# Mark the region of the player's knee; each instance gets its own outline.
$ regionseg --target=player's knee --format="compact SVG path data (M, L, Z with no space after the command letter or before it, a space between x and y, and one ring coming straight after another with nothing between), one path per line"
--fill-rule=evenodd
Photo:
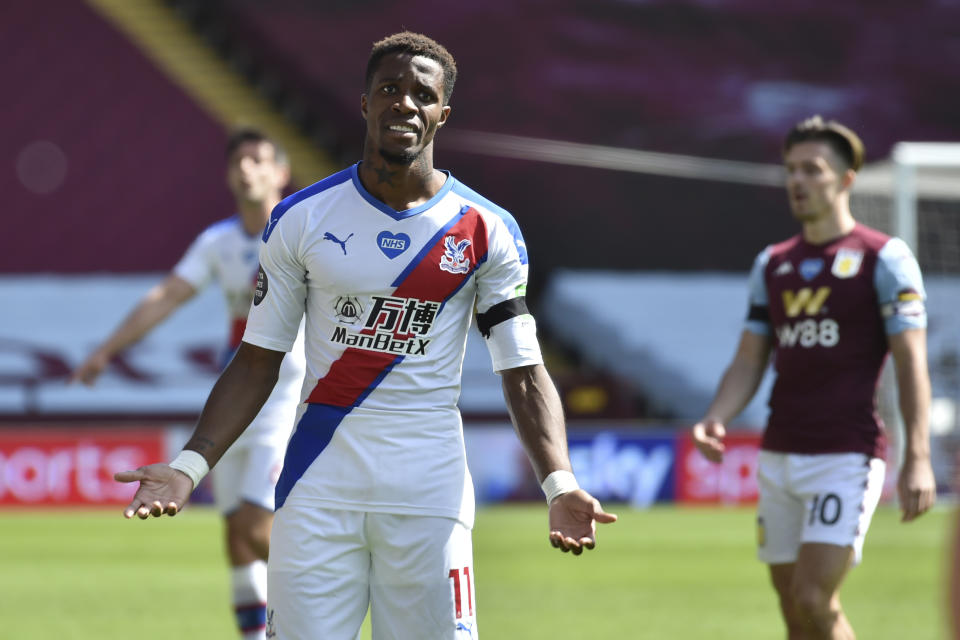
M269 549L270 539L270 525L261 525L253 528L249 531L248 542L251 547L257 551L257 553L265 559Z
M801 583L793 585L790 595L793 609L799 618L808 621L819 621L831 619L836 616L833 594L817 584L807 584Z

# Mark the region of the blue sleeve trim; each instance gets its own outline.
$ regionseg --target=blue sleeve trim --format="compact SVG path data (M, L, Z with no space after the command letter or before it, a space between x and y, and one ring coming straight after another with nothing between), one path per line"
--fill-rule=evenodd
M270 219L263 232L262 241L266 243L282 216L291 208L298 203L312 196L349 180L351 176L351 168L347 168L328 177L289 196L276 205L271 213Z
M767 247L756 257L749 276L749 290L748 311L745 328L756 334L763 335L770 335L771 331L770 325L769 304L765 278L765 271L770 258L771 248Z
M874 277L874 284L886 333L892 335L914 328L927 328L927 317L925 305L926 295L919 266L911 251L904 241L898 238L891 238L878 253Z
M518 252L521 264L528 265L528 257L526 245L521 232L517 223L513 216L505 209L487 199L461 182L457 181L453 186L452 191L457 194L484 207L502 219L512 236Z

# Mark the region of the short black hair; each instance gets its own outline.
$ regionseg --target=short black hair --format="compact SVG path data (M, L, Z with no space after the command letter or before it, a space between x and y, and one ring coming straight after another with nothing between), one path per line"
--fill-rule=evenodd
M372 79L382 59L387 55L400 52L416 56L422 56L433 60L440 64L443 70L443 104L448 105L453 90L457 75L456 63L453 57L445 47L425 35L408 31L404 31L389 36L373 44L366 68L365 85L369 91Z
M277 163L282 164L288 164L288 158L285 149L274 139L265 134L263 131L253 127L242 127L232 131L228 138L225 150L228 161L237 149L242 145L249 142L258 143L265 142L271 145L274 150L274 158Z
M829 145L846 164L848 168L857 171L862 167L865 156L865 148L863 143L856 133L847 127L834 120L825 121L820 115L815 115L796 124L788 133L785 139L783 149L784 155L795 145L801 142L812 141L824 142Z

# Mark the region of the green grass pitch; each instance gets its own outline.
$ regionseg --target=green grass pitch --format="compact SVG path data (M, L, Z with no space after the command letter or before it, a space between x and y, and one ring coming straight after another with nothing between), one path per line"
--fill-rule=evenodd
M487 640L583 640L596 638L749 640L784 637L765 567L754 559L754 513L751 509L658 507L644 512L619 507L620 522L600 528L598 549L578 557L560 553L548 546L544 505L521 505L480 509L474 536L479 631ZM0 637L43 639L132 638L142 640L177 638L234 639L220 521L213 511L198 506L172 519L123 521L119 509L44 512L0 510ZM946 637L943 611L947 539L953 519L952 510L939 509L911 524L901 525L893 508L880 508L867 539L864 563L852 572L842 592L844 606L860 638L933 640Z

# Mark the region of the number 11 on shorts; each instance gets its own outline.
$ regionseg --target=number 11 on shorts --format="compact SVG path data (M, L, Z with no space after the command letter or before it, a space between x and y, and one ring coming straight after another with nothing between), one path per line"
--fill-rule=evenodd
M464 602L463 598L464 590L461 589L461 574L462 572L465 585L466 604L468 611L468 617L472 617L473 613L472 590L470 576L470 567L464 567L460 569L450 569L449 576L453 582L455 610L455 616L457 620L463 618L463 606Z

